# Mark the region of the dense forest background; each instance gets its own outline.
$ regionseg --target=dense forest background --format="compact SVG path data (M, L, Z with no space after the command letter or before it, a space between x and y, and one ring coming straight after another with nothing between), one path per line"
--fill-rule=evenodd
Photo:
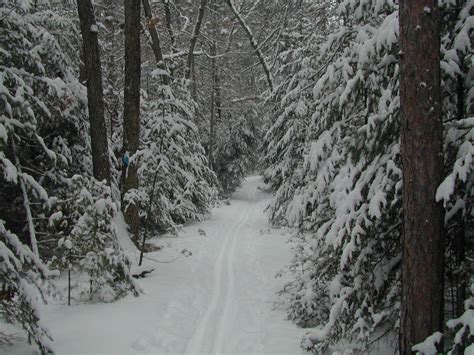
M288 306L288 317L300 326L312 328L301 344L306 350L321 354L329 345L348 338L363 343L366 349L383 336L398 341L402 287L403 176L401 148L400 65L404 54L400 47L399 12L398 0L256 0L144 1L83 0L0 0L0 318L21 325L44 353L54 349L53 340L41 323L37 294L47 297L55 293L55 279L69 272L87 274L89 282L78 292L83 301L111 302L129 293L139 296L141 292L130 270L130 261L121 245L129 237L144 252L148 251L147 237L177 232L186 221L207 219L211 208L226 200L249 173L261 173L274 199L266 210L273 225L290 228L298 244L292 261L285 271L292 279L281 292ZM444 330L427 339L425 347L443 342L446 350L462 353L474 340L473 234L474 74L473 40L474 1L442 0L436 11L440 43L440 101L443 165L435 198L444 211L439 223L444 229L440 259L442 279L437 285L443 301ZM11 342L7 335L0 334L0 345Z

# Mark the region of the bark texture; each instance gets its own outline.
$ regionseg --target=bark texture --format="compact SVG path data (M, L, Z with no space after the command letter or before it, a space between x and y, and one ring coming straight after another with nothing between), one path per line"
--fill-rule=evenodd
M458 213L457 220L458 218L458 229L455 235L456 268L459 270L455 275L456 293L456 316L459 317L465 312L464 303L466 299L466 291L468 287L469 277L468 273L464 273L463 266L466 260L466 224L465 217L462 213ZM462 75L458 74L457 79L457 120L461 120L465 118L465 90L464 81ZM461 55L460 66L462 72L464 68L462 64L465 60ZM458 8L455 15L458 15L460 11L459 1L458 4Z
M138 149L139 145L140 115L140 84L141 66L140 43L140 0L125 0L125 76L124 99L123 138L123 153L125 158L130 157L128 166L124 160L122 175L122 196L132 189L138 189L137 167L133 157ZM132 234L137 242L139 237L139 223L138 206L124 202L122 207L126 221L130 227Z
M108 152L108 147L107 130L104 115L104 107L101 65L98 41L98 27L96 23L92 4L90 0L81 0L77 2L80 25L83 43L83 58L84 64L83 71L87 84L88 107L89 115L93 170L93 174L96 179L101 181L105 179L110 184L110 164Z
M403 197L404 219L401 316L400 347L401 354L411 354L413 345L417 344L436 331L442 331L443 315L444 222L442 205L435 201L436 190L442 180L443 168L440 81L440 44L438 26L438 13L435 0L401 0L400 6L401 79L400 92L402 123L401 149L403 168Z

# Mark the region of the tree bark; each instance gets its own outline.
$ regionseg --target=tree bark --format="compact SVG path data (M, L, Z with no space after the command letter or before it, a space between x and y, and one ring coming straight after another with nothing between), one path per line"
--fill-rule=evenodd
M192 37L190 43L187 60L187 66L185 75L186 79L191 79L191 73L194 67L194 50L196 45L200 30L201 25L204 17L206 4L207 4L207 0L201 0L200 3L198 14L194 28Z
M443 166L440 79L440 45L438 25L438 10L435 0L400 0L401 80L400 93L402 124L401 131L401 149L403 168L403 200L404 218L403 241L402 292L400 336L400 350L402 354L411 354L413 345L423 341L426 337L437 331L442 331L443 323L443 300L444 284L443 279L444 257L444 221L442 204L435 201L436 191L442 180Z
M132 189L138 189L137 165L134 159L134 155L139 147L140 115L140 85L141 65L140 42L140 0L125 0L125 76L124 99L123 136L123 151L124 157L123 161L122 182L122 200L124 195ZM138 205L123 203L122 206L124 213L125 220L130 227L133 236L138 243L139 237L139 224ZM127 165L127 157L131 157L130 158Z
M164 6L166 23L167 31L170 38L171 46L172 53L176 53L176 40L174 34L174 32L172 26L171 12L168 0L162 0Z
M468 285L469 277L463 272L463 268L466 258L466 224L464 218L463 213L459 213L458 216L459 225L455 235L456 263L457 272L455 276L456 286L456 316L460 317L465 312L464 303L466 299L466 292ZM462 75L458 73L457 78L457 120L459 121L465 119L465 94L464 79ZM460 68L463 73L464 70L464 56L461 54L460 63ZM459 15L462 7L458 0L456 15Z
M160 42L158 34L155 27L152 22L153 17L150 5L148 0L142 0L145 15L148 21L148 29L151 39L151 46L154 53L158 68L167 71L167 69L164 60ZM168 75L160 75L163 84L169 84L169 79Z
M93 174L96 179L101 181L105 180L110 184L110 164L108 150L108 145L107 130L104 115L103 86L102 85L101 64L98 41L98 27L96 23L92 4L90 0L81 0L77 2L80 26L83 42L83 46L84 72L87 83L87 87L88 105L90 129L93 169Z
M212 40L210 44L211 68L212 83L211 100L211 109L208 153L210 169L215 170L215 157L214 150L216 142L216 128L217 124L216 120L220 119L221 113L221 94L219 84L219 80L217 60L217 47L218 25L218 16L219 8L218 3L214 0L212 8L213 10L213 29Z
M211 60L211 69L212 83L211 96L210 105L211 103L210 112L210 120L209 141L208 150L209 164L211 169L214 170L215 166L214 152L216 124L215 120L216 112L216 60L216 50L217 44L215 38L212 41L210 48Z

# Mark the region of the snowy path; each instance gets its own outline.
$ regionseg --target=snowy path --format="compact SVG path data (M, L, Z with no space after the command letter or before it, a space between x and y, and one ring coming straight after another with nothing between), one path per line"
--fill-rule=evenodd
M286 320L284 309L275 309L276 293L284 281L273 277L290 259L290 246L287 242L288 237L270 228L263 213L270 196L257 188L262 184L259 177L251 177L233 196L229 205L216 208L209 220L185 227L179 238L157 238L153 240L155 244L164 246L163 250L147 256L162 260L171 260L184 248L193 253L190 257L181 256L175 261L168 264L156 264L148 260L149 265L156 267L156 271L149 277L140 281L145 294L137 298L131 296L112 304L79 305L68 307L61 305L49 305L45 310L45 321L52 331L59 354L113 354L159 353L220 354L300 354L299 342L305 332Z
M198 353L205 352L222 353L225 339L231 338L233 326L232 322L235 317L236 306L235 287L236 269L239 267L234 268L236 249L236 245L242 230L249 217L249 208L242 208L235 214L240 214L237 222L232 225L230 229L224 232L222 236L224 240L214 266L213 275L212 297L210 302L204 315L201 319L185 350L186 353ZM256 191L256 187L252 187L249 193L248 200L252 201Z

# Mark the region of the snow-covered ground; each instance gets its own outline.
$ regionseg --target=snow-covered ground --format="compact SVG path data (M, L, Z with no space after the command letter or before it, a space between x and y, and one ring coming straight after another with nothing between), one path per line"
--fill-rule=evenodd
M179 237L154 238L154 244L164 246L161 251L147 254L146 264L157 269L148 277L138 280L145 293L139 297L129 296L117 302L109 304L85 304L70 306L50 303L44 310L43 317L53 336L57 354L104 354L168 353L275 354L301 354L299 343L306 330L298 328L286 319L284 309L275 305L278 298L276 293L285 281L280 278L275 278L275 274L289 261L291 245L287 241L289 237L270 227L263 212L270 196L259 189L262 184L259 177L250 177L232 197L230 204L214 209L210 219L201 223L196 223L185 227ZM179 255L178 259L169 263L158 263L150 259L163 261L172 260ZM185 248L193 255L186 256L180 252ZM18 348L17 352L24 352L25 348Z

